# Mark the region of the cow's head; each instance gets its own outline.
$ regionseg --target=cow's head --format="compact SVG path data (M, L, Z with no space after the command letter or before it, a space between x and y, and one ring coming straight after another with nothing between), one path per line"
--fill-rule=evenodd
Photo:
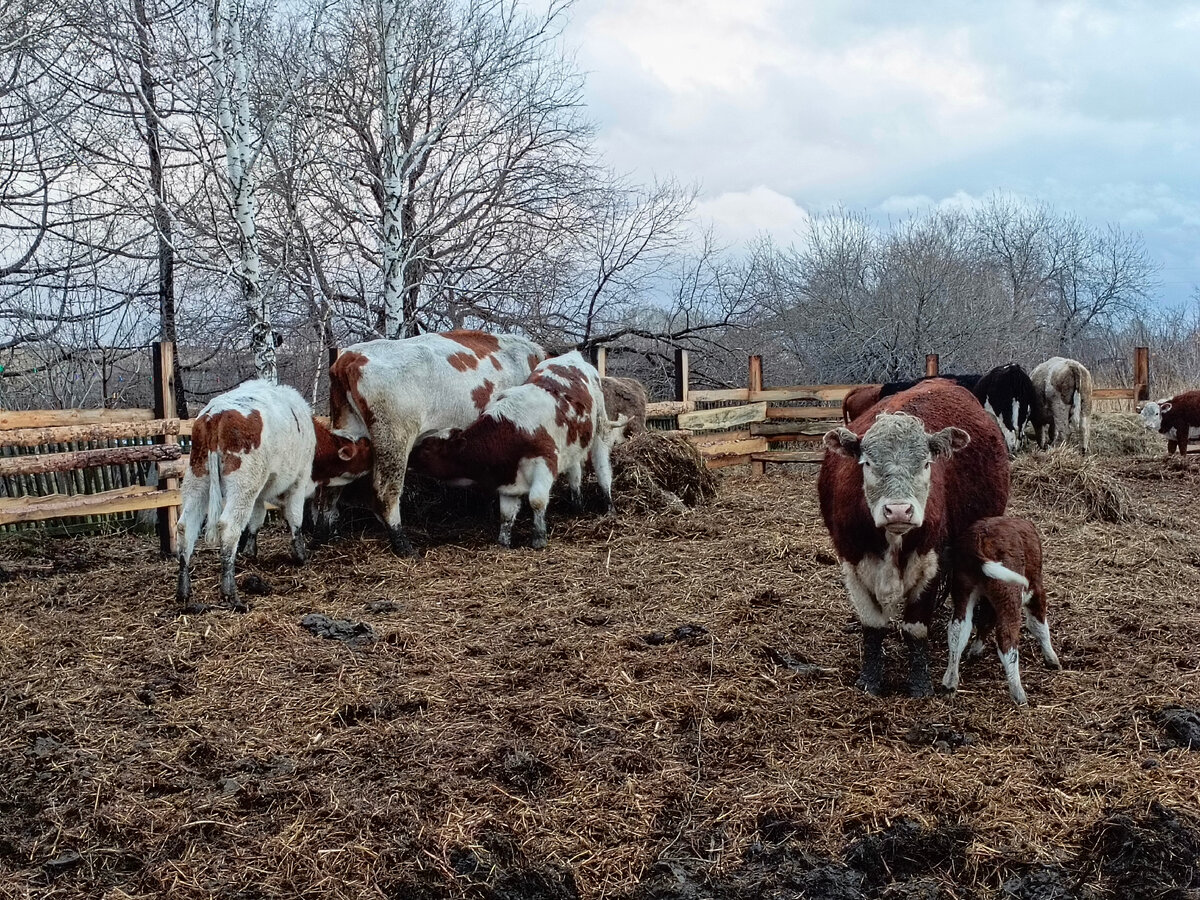
M1152 432L1162 432L1162 416L1172 408L1172 403L1168 398L1156 402L1151 401L1144 404L1140 411L1140 415L1146 428Z
M317 440L312 472L313 482L334 487L343 486L359 478L371 470L373 463L373 446L367 437L358 437L346 432L332 430L318 419L313 418Z
M923 524L930 490L932 464L937 458L947 457L967 446L970 435L960 428L948 427L933 434L926 433L922 420L904 413L880 414L862 438L844 426L828 432L824 438L826 449L856 459L862 467L866 501L876 526L900 535Z

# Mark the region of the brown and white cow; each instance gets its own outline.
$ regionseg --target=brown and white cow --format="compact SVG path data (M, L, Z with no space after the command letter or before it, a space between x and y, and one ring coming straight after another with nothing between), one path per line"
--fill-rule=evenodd
M566 472L574 505L580 507L583 464L590 458L609 512L612 508L610 448L626 423L609 421L598 371L576 351L541 362L524 384L501 391L488 404L481 417L469 427L427 439L412 452L412 468L449 482L474 485L498 491L501 515L499 544L510 547L512 526L520 510L522 498L527 497L534 514L535 536L531 545L539 549L547 544L545 515L553 483L558 475Z
M1076 360L1060 357L1052 357L1034 368L1030 373L1038 404L1035 409L1033 421L1039 446L1043 450L1056 441L1066 441L1071 427L1079 428L1082 453L1087 454L1089 445L1090 424L1093 402L1093 379L1086 367Z
M849 391L842 400L843 423L848 427L852 421L860 416L880 400L881 384L870 384L858 386Z
M1140 414L1147 428L1160 433L1166 437L1168 455L1177 451L1186 458L1190 440L1200 440L1200 391L1189 391L1178 394L1173 397L1147 403L1142 407Z
M881 401L869 414L855 420L853 430L841 426L825 434L826 452L817 482L821 511L839 557L849 597L863 626L863 669L858 684L873 695L883 692L883 640L890 622L899 620L909 650L909 691L917 697L933 693L929 674L928 635L936 601L943 555L947 554L953 537L979 519L1004 513L1010 486L1009 456L998 427L968 390L943 381L930 381Z
M636 379L624 377L601 376L601 383L607 414L610 418L615 419L624 416L627 420L623 436L613 442L618 444L623 438L642 433L646 430L646 410L648 399L645 387Z
M420 439L453 428L464 428L476 420L494 396L508 387L521 384L546 356L544 349L526 338L508 334L493 335L477 331L460 330L441 333L429 333L401 340L376 340L349 346L330 368L330 407L333 429L350 438L369 436L375 449L374 486L380 514L388 528L393 552L403 556L416 555L401 525L400 501L411 450ZM336 490L323 498L318 525L318 537L328 537L336 520Z
M193 422L189 466L182 481L179 532L180 549L177 600L185 605L191 596L190 561L202 525L207 521L207 540L219 543L222 566L221 593L226 601L236 606L235 558L240 544L248 555L256 554L256 536L266 517L266 503L279 504L291 532L293 559L302 563L306 556L301 530L304 504L317 485L343 484L370 470L372 449L366 439L352 441L332 433L328 427L314 418L308 404L295 389L261 380L251 380L211 400Z
M1042 545L1036 529L1028 520L1012 517L989 517L976 522L955 540L952 588L953 612L948 628L948 664L942 684L953 692L959 684L959 663L969 640L973 621L977 632L976 649L981 650L993 632L995 645L1005 672L1011 697L1017 704L1024 705L1027 699L1020 677L1018 644L1023 620L1039 644L1044 662L1049 668L1060 669L1061 665L1052 647L1047 620L1047 599L1042 580Z

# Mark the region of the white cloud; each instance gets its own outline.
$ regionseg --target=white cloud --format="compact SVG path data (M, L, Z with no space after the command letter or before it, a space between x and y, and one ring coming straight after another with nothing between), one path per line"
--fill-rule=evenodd
M718 238L727 243L745 243L765 233L782 243L791 242L809 219L808 214L791 198L762 185L758 185L746 191L725 192L711 199L698 201L696 214L701 223L711 223Z

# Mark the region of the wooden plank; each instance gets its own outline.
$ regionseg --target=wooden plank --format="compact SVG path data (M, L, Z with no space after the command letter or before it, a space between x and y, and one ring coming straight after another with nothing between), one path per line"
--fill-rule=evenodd
M705 465L707 469L715 469L738 465L744 465L750 462L751 456L747 454L735 455L710 458L706 458Z
M189 454L183 454L178 458L158 463L158 467L160 483L165 479L171 478L175 479L182 478L189 464L190 458Z
M137 462L178 459L181 453L178 444L168 445L139 445L45 454L28 454L0 459L0 476L72 471L78 469L97 466L120 465Z
M646 409L646 415L648 419L655 418L667 418L676 416L682 413L694 411L696 402L690 401L659 401L648 403Z
M679 427L696 431L726 429L734 426L762 420L766 417L766 402L741 406L702 410L680 414L678 418Z
M756 461L779 463L821 463L825 455L824 451L791 451L774 450L751 454L751 458Z
M748 393L747 399L751 401L768 401L772 402L803 401L840 402L848 392L858 386L834 385L832 386L797 386L773 388Z
M0 525L36 521L53 518L93 515L102 515L173 506L177 507L180 503L180 492L176 490L160 490L152 487L136 486L86 495L75 495L53 494L43 497L0 498Z
M767 413L767 420L826 420L832 422L842 422L841 406L833 406L779 407L768 406Z
M134 408L132 409L81 409L17 411L11 410L0 410L0 430L23 428L40 428L76 425L108 424L130 422L145 422L155 419L154 410Z
M708 445L731 441L748 440L753 437L749 429L693 434L689 432L679 432L687 435L690 442L698 448Z
M0 432L0 446L37 446L42 444L152 437L177 434L179 430L179 419L157 419L146 422L108 423L12 429Z
M731 455L745 455L756 452L765 452L768 448L765 438L752 438L704 445L696 448L703 457L707 458Z
M743 387L739 389L695 390L689 392L688 399L698 402L711 402L744 401L748 399L749 391Z
M750 429L751 435L758 436L773 437L777 439L797 438L806 436L811 437L821 437L833 427L841 423L841 419L832 420L820 420L810 421L802 420L796 421L780 420L752 423Z
M1093 400L1137 400L1137 388L1100 388L1093 390Z

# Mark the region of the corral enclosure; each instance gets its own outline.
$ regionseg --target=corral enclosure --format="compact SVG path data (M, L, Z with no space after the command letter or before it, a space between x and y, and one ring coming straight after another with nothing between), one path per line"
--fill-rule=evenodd
M0 544L3 644L0 650L0 891L8 897L828 897L1192 897L1200 886L1200 764L1187 746L1200 686L1196 467L1155 457L1089 461L1061 450L1018 461L1011 509L1036 521L1045 542L1051 628L1065 671L1045 672L1024 643L1028 709L1014 708L993 654L967 667L956 698L867 697L855 688L860 639L818 511L811 469L723 475L714 501L682 514L626 512L616 519L555 517L547 551L495 548L493 519L454 494L413 526L422 559L398 560L369 526L317 551L309 567L293 568L280 530L265 530L258 560L242 567L268 587L245 616L218 610L181 618L173 606L174 564L158 557L155 540L127 534L50 541L23 537ZM298 622L313 611L371 625L378 639L351 645L310 635ZM198 554L196 598L216 597L217 560ZM944 610L934 640L934 668L945 662ZM899 640L889 643L889 672L903 674Z

